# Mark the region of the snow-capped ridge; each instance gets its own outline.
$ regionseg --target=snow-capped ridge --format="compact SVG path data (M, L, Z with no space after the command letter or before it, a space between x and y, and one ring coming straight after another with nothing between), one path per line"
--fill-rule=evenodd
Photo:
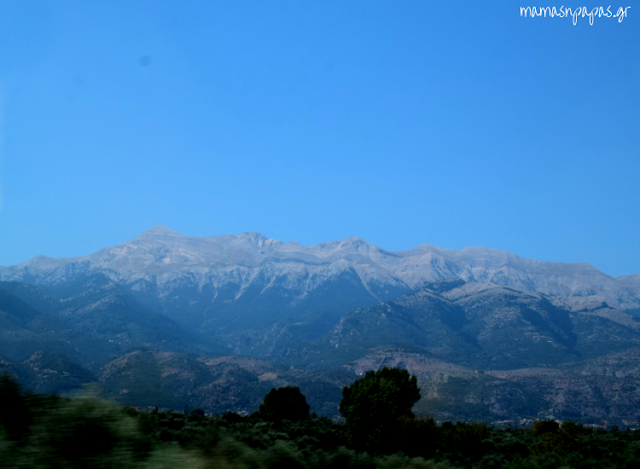
M277 240L271 239L262 234L253 231L249 231L237 236L242 237L246 239L250 242L260 247L271 246L275 246L283 244L281 241Z
M356 272L363 287L374 297L388 289L409 289L426 282L461 279L470 282L510 285L555 296L600 296L610 305L621 308L640 309L640 276L627 276L614 279L586 263L557 263L524 258L509 252L491 248L469 247L458 251L427 244L405 251L386 251L359 237L354 237L307 246L294 242L284 243L254 231L233 235L198 237L183 235L158 224L135 239L86 256L66 259L38 256L23 264L0 269L0 280L14 280L41 283L63 279L67 272L102 272L118 281L135 282L142 278L151 279L159 284L188 281L217 288L234 284L243 289L255 278L260 278L270 284L277 278L284 285L296 285L297 292L309 292L329 279Z

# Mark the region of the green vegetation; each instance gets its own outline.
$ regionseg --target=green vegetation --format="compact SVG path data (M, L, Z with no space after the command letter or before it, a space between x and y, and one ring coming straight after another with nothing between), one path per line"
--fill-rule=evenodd
M188 413L161 412L143 413L130 408L122 408L99 399L89 392L75 400L23 392L15 381L6 375L0 377L0 468L150 468L266 468L451 469L456 468L485 469L502 468L513 469L590 468L597 467L628 469L640 467L640 432L593 430L568 421L560 425L551 421L536 422L533 429L496 429L478 423L446 422L439 427L431 418L414 418L406 404L415 399L415 381L401 370L385 369L367 375L347 390L340 410L347 409L347 424L340 424L325 418L296 414L294 419L282 418L281 409L282 397L293 396L293 407L304 411L305 398L297 388L281 388L270 392L271 397L263 402L263 411L244 417L231 412L215 417L204 416L201 410L195 409ZM367 440L364 427L357 443L364 443L369 451L357 449L350 438L349 421L366 408L362 402L393 396L401 397L393 407L379 401L367 410L371 416L368 421L373 427L385 421L393 426L394 433L370 433L379 446ZM272 410L281 418L264 418Z
M354 384L343 389L343 398L340 405L340 411L346 419L346 433L348 440L353 447L359 450L390 452L399 447L395 439L398 434L398 427L406 420L411 420L414 416L411 410L413 406L420 398L420 394L416 377L411 377L407 371L396 368L384 367L377 371L368 371L363 378L357 380Z
M309 417L309 406L304 395L300 391L298 387L285 386L278 389L273 389L265 396L263 404L260 407L260 413L266 420L284 420L299 421Z

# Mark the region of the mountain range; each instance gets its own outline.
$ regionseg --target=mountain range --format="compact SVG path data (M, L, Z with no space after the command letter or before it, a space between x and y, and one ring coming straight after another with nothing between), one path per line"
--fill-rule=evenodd
M55 296L84 282L116 284L149 309L165 316L188 328L195 329L215 339L230 352L267 355L275 348L290 345L293 341L314 339L328 332L344 314L357 308L373 306L408 293L425 282L460 280L475 283L487 283L514 287L555 297L567 297L579 307L595 299L619 310L635 311L640 308L640 276L610 277L587 264L562 264L525 259L503 251L481 248L472 248L456 251L425 244L408 251L397 252L385 251L357 237L306 247L294 242L283 243L253 232L238 235L198 238L182 235L158 225L132 241L82 257L57 259L38 256L23 264L0 268L0 280L24 282L38 286Z
M102 382L107 394L139 404L190 402L216 411L224 410L210 398L214 395L230 409L253 409L270 383L304 383L324 414L335 415L340 387L367 369L395 362L418 374L427 393L419 407L446 415L504 415L515 411L530 415L547 412L566 413L551 393L530 393L536 389L556 389L550 377L564 376L571 382L582 379L580 372L605 357L623 356L635 362L640 341L640 275L613 278L584 263L567 264L530 260L496 249L472 248L457 251L424 244L406 252L387 251L356 237L307 247L294 242L284 243L253 232L197 239L158 226L123 244L82 257L57 259L39 256L19 265L0 268L0 355L5 364L34 389L65 392L93 379ZM604 399L591 399L587 416L628 415L632 406L608 407ZM592 378L589 385L593 395L607 396L607 378ZM237 364L258 360L272 371L255 372ZM624 375L624 389L640 388L640 377ZM229 400L222 399L222 390L228 390ZM507 396L521 396L518 404Z

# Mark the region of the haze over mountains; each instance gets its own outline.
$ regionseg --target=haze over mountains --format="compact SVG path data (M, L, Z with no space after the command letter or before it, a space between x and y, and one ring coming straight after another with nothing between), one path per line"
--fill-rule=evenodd
M471 248L458 251L423 245L404 252L390 252L357 238L310 246L272 240L256 233L205 238L188 237L159 226L130 241L83 257L55 259L39 256L21 265L0 268L0 352L6 363L40 389L68 388L96 377L113 395L144 400L144 396L167 403L189 398L218 411L210 397L229 390L228 406L253 406L269 383L304 382L323 412L330 414L342 385L362 371L364 365L401 364L422 377L433 401L450 395L450 380L462 380L455 397L438 407L450 412L474 401L474 412L511 412L524 406L504 396L525 395L525 387L551 389L549 373L526 372L496 376L489 370L532 370L585 365L610 356L627 356L636 361L640 338L640 321L631 314L640 308L640 275L612 278L587 264L562 264L526 259L495 249ZM237 358L205 358L238 353L267 360L278 365L240 366ZM538 399L529 414L559 405L552 395ZM606 395L606 379L594 379L587 394ZM640 388L640 377L624 375L626 390ZM592 415L605 415L604 403L592 398ZM176 372L176 363L184 363L185 372ZM292 366L304 372L286 371Z

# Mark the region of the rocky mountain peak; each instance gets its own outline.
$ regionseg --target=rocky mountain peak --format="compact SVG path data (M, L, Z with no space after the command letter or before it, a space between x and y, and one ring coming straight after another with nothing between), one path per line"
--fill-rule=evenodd
M250 232L246 232L239 236L244 238L251 243L261 248L267 246L274 246L282 244L282 241L275 240L268 238L264 235L253 231L248 231Z
M351 237L339 241L338 247L342 249L352 249L359 252L365 253L371 250L374 246L367 241L359 237Z
M146 237L144 238L151 237L183 237L185 236L164 226L159 224L143 232L138 238Z

